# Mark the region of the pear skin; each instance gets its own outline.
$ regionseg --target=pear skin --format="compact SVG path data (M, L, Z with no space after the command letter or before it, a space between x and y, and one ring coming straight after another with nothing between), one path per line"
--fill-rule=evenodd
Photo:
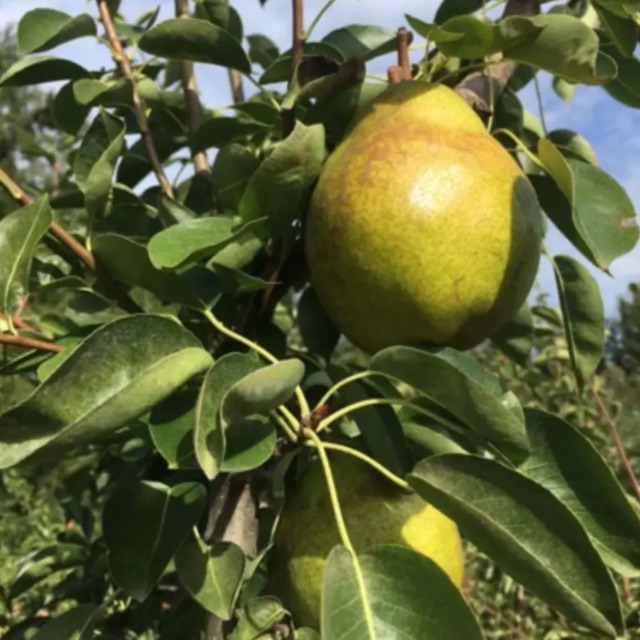
M464 573L464 558L461 538L456 524L416 494L403 492L365 464L350 457L342 455L333 457L331 463L348 532L357 553L377 544L402 544L430 558L442 568L457 587L462 588ZM324 568L327 556L333 547L341 543L320 464L316 462L305 475L286 502L276 534L275 545L278 563L276 569L272 589L291 613L297 625L319 626Z
M543 220L535 191L514 159L486 130L481 120L460 96L446 86L409 81L391 85L357 115L347 135L327 160L313 194L306 224L305 241L311 282L323 306L346 337L357 346L370 353L395 344L428 344L467 349L479 344L506 323L525 302L538 269Z

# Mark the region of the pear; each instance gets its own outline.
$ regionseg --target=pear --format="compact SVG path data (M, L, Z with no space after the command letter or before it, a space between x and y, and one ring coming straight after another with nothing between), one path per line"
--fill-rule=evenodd
M357 553L377 544L402 544L430 558L442 568L457 587L461 589L464 573L464 558L461 538L456 524L415 494L402 491L366 464L343 455L332 458L331 463L348 532ZM277 563L271 588L291 613L296 624L318 628L319 622L324 568L327 556L333 547L341 543L320 464L316 461L303 477L291 496L287 497L275 537L275 548Z
M312 197L306 223L305 240L311 283L328 314L351 342L370 353L395 344L430 344L465 349L474 347L505 324L525 302L538 268L543 222L535 191L513 158L487 131L481 120L462 98L447 86L408 81L390 86L356 115L350 130L326 162Z

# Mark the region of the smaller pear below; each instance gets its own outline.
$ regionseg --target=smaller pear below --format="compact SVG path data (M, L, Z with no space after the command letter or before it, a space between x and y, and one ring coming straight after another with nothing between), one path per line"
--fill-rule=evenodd
M356 552L363 552L369 547L379 544L400 544L428 557L441 567L457 587L461 589L464 573L464 558L461 538L456 524L432 506L426 503L416 494L402 491L366 464L348 456L340 455L332 458L331 463L347 528ZM319 627L323 577L326 558L333 547L341 543L320 463L315 461L286 500L275 538L276 565L271 588L291 613L297 626Z
M410 81L392 85L359 112L345 137L327 160L312 197L306 225L305 240L311 282L324 308L346 337L363 350L373 352L395 344L426 344L468 349L478 344L505 324L525 302L538 269L542 231L542 216L535 191L515 160L487 131L482 121L459 95L446 86Z

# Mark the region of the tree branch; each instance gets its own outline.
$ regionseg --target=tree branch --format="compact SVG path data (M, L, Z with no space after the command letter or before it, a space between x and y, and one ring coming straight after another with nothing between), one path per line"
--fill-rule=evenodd
M0 333L0 344L4 344L57 353L64 351L64 346L53 343L20 335L16 335L4 333Z
M197 83L194 72L194 63L184 60L180 62L181 68L181 81L184 95L186 112L186 118L189 135L192 145L197 131L203 119L203 110L199 97ZM210 169L206 153L204 151L196 152L191 151L192 160L196 173L210 173ZM189 13L188 0L175 0L175 13L177 18L189 18Z
M131 313L136 313L143 310L123 292L118 285L104 269L97 263L93 254L60 225L54 221L49 225L49 232L65 247L82 262L88 269L96 274L96 280L103 293L117 301L121 308ZM34 203L34 199L0 167L0 182L15 200L21 204L27 206Z
M118 65L122 74L131 84L134 109L146 154L153 171L163 192L170 198L174 197L173 188L165 173L158 156L148 124L145 105L138 91L134 74L129 60L123 48L115 28L107 0L97 0L99 14L105 30L105 34L114 59Z
M245 97L241 74L237 70L233 69L229 69L228 73L232 99L234 104L238 104L245 101Z
M303 0L292 0L292 62L290 79L292 84L296 71L303 58L304 44L305 42ZM283 127L283 137L287 137L291 132L295 125L295 109L282 109Z
M640 484L628 457L621 437L616 425L611 416L603 400L593 382L589 384L589 388L593 395L604 423L606 424L612 437L618 455L626 472L638 502L640 505Z
M96 271L96 264L94 256L79 242L61 226L57 222L52 222L50 226L50 231L53 236L64 245L86 265L92 271ZM26 206L34 203L34 199L23 190L4 170L0 168L0 182L7 190L16 201Z
M256 557L258 538L258 508L259 478L258 474L232 474L216 478L210 485L210 501L206 527L202 538L209 544L218 541L230 542L238 545L249 558ZM224 622L219 618L212 614L208 616L206 627L203 634L205 640L221 640L224 636Z

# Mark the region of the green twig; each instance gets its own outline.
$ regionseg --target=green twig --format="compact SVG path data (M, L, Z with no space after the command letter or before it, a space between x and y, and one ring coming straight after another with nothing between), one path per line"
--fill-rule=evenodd
M544 165L535 154L533 154L530 150L519 137L509 130L504 128L494 130L493 135L495 136L499 134L503 134L510 138L527 157L536 165L542 169L546 171L546 167Z
M287 437L291 442L296 443L298 440L297 436L295 432L290 425L290 422L281 415L274 411L272 415Z
M344 378L333 385L322 397L318 402L316 406L326 405L330 398L338 392L343 387L351 383L365 378L377 375L383 375L376 372L368 371L361 371Z
M541 91L537 74L535 74L533 80L534 78L534 84L540 119L543 131L544 131L545 137L548 135L548 131L545 120L544 109Z
M404 480L392 472L369 456L353 448L335 443L323 441L323 445L325 449L332 450L344 453L360 460L366 463L402 489L407 490L412 490L411 486ZM308 442L308 446L316 447L314 442Z
M366 589L361 569L358 561L356 552L350 539L339 500L334 478L325 448L325 443L323 443L313 430L306 428L303 432L304 436L315 445L323 470L336 523L342 544L353 555L353 564L356 577L361 593L366 594ZM371 638L375 637L375 632L373 626L373 619L368 600L364 597L363 604L369 634Z
M315 29L317 25L324 15L333 4L337 0L328 0L325 4L320 10L311 23L306 33L305 37L307 41L310 39L312 33Z

